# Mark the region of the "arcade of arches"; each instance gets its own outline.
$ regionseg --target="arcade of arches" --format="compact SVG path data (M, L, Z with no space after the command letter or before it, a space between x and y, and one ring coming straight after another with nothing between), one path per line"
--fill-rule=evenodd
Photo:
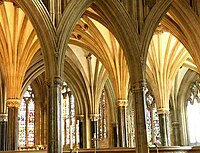
M103 150L108 152L123 151L142 153L154 152L158 148L164 152L177 152L181 151L185 153L199 151L198 146L200 142L199 124L200 110L200 17L200 1L196 0L0 0L0 150L4 151L9 150L42 150L49 153L59 153L66 152Z

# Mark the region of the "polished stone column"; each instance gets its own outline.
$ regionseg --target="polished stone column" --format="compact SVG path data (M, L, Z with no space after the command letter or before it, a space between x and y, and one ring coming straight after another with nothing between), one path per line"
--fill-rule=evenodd
M48 118L48 153L62 153L62 149L61 126L61 88L62 82L60 78L55 76L53 84L51 84L47 87L49 87L49 93Z
M79 147L82 148L83 148L83 125L84 119L84 115L78 115L77 117L79 121Z
M135 120L135 143L136 153L147 153L149 152L148 147L147 137L146 128L145 116L146 116L145 112L146 106L145 90L145 81L140 81L142 82L135 83L132 88L132 92L134 99L134 104Z
M21 101L18 99L8 99L6 102L8 109L8 150L17 150L18 148L18 127L19 129L18 124L18 109L20 105Z
M91 125L91 139L92 137L91 141L92 139L91 144L91 148L96 148L94 147L98 148L99 147L98 140L98 124L99 114L90 114L89 117L90 117Z
M117 109L118 123L118 133L119 147L128 147L127 138L127 132L126 117L126 112L127 100L117 100L116 105L117 105Z
M170 142L169 129L169 111L164 110L161 108L162 109L158 109L159 120L160 126L161 141L161 145L164 146L170 146Z
M174 121L173 123L172 121L173 133L174 145L177 146L181 145L180 141L181 143L180 136L180 123L178 121Z
M7 130L8 116L7 114L0 114L0 150L2 151L6 151L7 149Z
M113 134L112 132L113 138L112 136L113 142L113 147L117 147L117 127L116 123L114 123L112 124L113 130Z

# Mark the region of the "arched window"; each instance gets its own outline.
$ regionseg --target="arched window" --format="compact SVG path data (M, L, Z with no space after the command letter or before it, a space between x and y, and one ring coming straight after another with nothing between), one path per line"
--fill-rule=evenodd
M200 143L200 131L199 133L200 126L200 122L198 122L198 121L200 117L200 82L198 81L194 81L196 82L192 83L190 90L190 95L187 102L187 114L188 124L189 140L191 145L199 145Z
M71 150L75 145L77 143L78 145L79 141L79 139L75 137L78 137L79 133L78 129L79 125L79 123L77 119L76 121L75 108L75 104L74 97L70 89L67 84L67 83L64 82L62 88L62 94L61 98L62 104L62 116L63 120L62 125L63 141L64 148L69 148L70 146ZM78 142L76 142L77 140Z
M160 131L159 118L157 112L156 104L154 98L148 88L145 89L146 97L146 117L147 133L147 137L149 145L150 146L154 145L154 143L160 143L158 144L162 143L160 141Z
M107 115L106 110L106 96L105 89L103 89L102 92L101 98L99 104L99 118L98 122L99 126L99 139L102 139L107 138L107 117L106 113Z
M23 97L20 108L20 112L19 129L19 146L33 146L34 144L34 130L35 112L34 95L33 91L31 87L32 86L28 86L28 88Z

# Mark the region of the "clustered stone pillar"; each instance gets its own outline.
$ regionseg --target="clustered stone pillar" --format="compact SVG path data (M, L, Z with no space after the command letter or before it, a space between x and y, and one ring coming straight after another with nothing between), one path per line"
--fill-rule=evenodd
M119 99L121 100L117 100L116 104L117 106L118 122L118 127L119 147L128 147L127 144L128 146L127 139L127 133L126 118L126 112L127 100L123 100Z
M145 114L146 105L145 90L145 81L143 81L136 83L132 88L133 98L134 96L134 101L135 119L134 117L135 125L135 143L136 153L147 153L149 152L148 147L147 136L146 129Z
M49 96L48 121L49 122L48 125L48 153L62 153L62 146L61 129L61 88L62 82L60 78L61 77L55 77L52 85L49 85Z
M7 150L7 129L8 115L6 114L0 114L0 150L3 151Z
M84 115L78 115L77 117L79 121L79 147L82 148L83 148L83 127L84 119Z
M159 119L160 127L161 141L161 145L164 146L168 146L170 145L170 141L169 128L169 110L164 110L166 109L159 108L158 111Z
M90 114L89 118L90 116L91 126L91 137L92 139L91 144L91 148L96 148L94 147L98 148L99 147L98 140L98 124L99 114Z
M8 150L17 150L18 148L18 109L20 105L20 99L9 99L7 100L8 114Z

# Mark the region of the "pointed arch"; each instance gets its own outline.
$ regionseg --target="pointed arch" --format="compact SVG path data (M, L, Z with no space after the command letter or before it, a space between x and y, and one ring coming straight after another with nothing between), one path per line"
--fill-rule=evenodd
M71 33L75 26L75 25L80 18L81 16L88 7L92 4L93 0L76 0L78 1L71 0L66 7L60 22L57 30L58 38L58 50L59 54L58 61L58 74L62 75L62 73L64 69L64 62L65 54L67 50L68 43Z
M47 78L48 77L54 76L53 74L55 73L56 67L55 61L54 58L54 51L56 51L56 32L51 20L49 14L45 8L44 4L40 1L36 0L29 1L25 0L13 0L25 13L29 18L37 34L38 38L39 39L42 51L44 53L45 69Z
M189 49L188 51L194 60L197 66L198 70L200 70L200 55L199 51L200 45L199 38L200 40L200 31L196 30L200 28L200 23L199 19L195 13L189 5L184 1L182 1L178 0L173 2L169 11L170 14L175 21L179 26L187 39L188 43L190 47L190 51Z
M189 144L187 131L187 127L184 125L187 125L186 112L186 100L189 96L189 92L191 84L194 80L199 78L199 74L191 70L188 70L182 80L179 88L178 95L178 101L177 103L179 104L177 110L178 114L181 114L180 119L180 127L182 128L180 134L180 141L181 139L180 145L187 145Z
M131 18L123 6L119 1L110 0L108 1L103 0L99 0L94 2L95 6L96 4L96 9L97 9L107 18L111 25L113 29L112 31L114 36L115 36L125 52L125 56L127 60L128 65L130 72L130 80L133 84L136 80L138 81L142 79L143 78L141 62L140 61L139 49L140 43L139 37ZM135 73L136 74L138 75L136 77Z
M164 16L168 10L173 0L167 0L165 1L160 1L154 5L154 6L151 10L146 19L145 22L144 28L141 35L141 52L142 50L141 55L144 60L144 65L146 65L147 56L148 52L149 45L154 32L158 25L161 20Z

